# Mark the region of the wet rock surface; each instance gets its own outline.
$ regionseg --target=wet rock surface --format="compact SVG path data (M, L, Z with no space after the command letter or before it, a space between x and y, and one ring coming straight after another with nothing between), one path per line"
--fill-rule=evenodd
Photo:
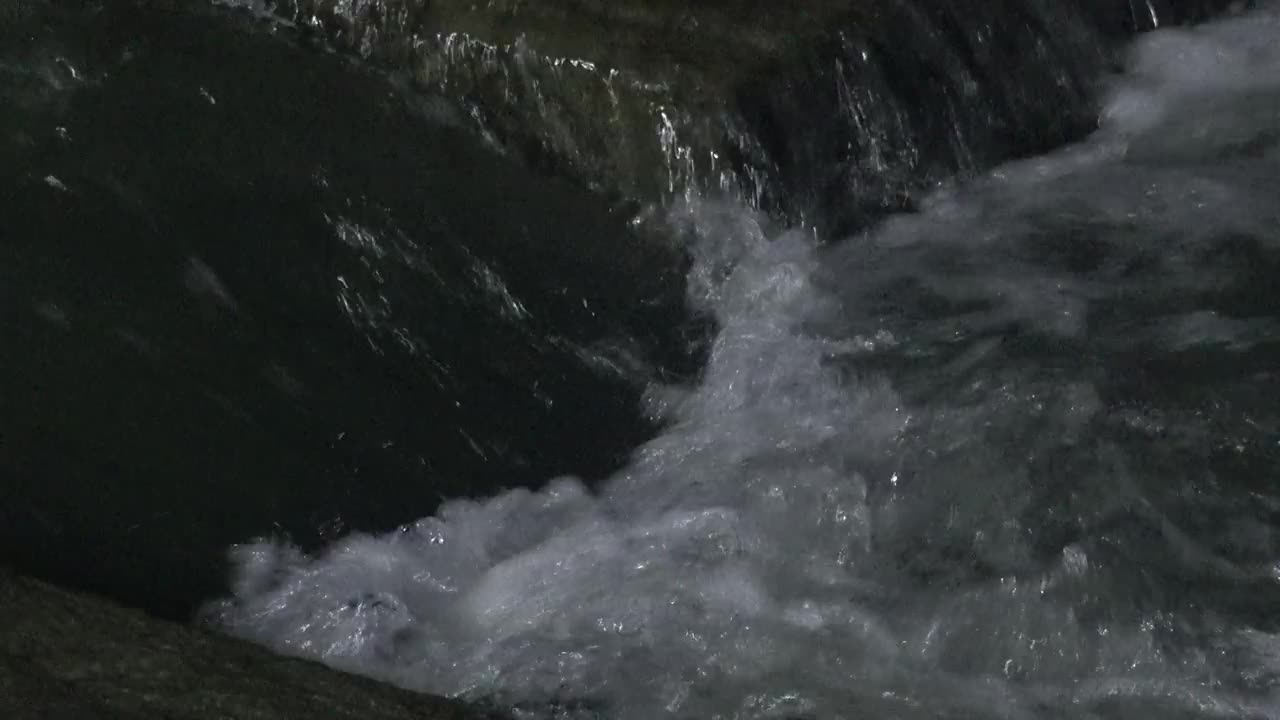
M190 720L217 718L292 720L359 718L363 720L476 720L496 717L451 701L404 691L359 677L341 674L314 662L276 656L251 644L148 617L92 596L73 594L0 568L0 716L10 720Z

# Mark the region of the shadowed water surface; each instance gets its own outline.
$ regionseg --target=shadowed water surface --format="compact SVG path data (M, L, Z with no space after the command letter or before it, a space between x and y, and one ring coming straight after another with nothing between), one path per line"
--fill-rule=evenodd
M336 56L304 51L267 29L210 17L117 10L69 14L37 25L5 47L1 127L0 362L0 466L9 500L0 504L0 531L7 558L159 611L180 614L220 587L223 548L250 535L285 532L306 544L353 526L392 528L448 497L482 494L566 472L603 476L652 430L634 408L650 375L686 364L679 255L642 239L624 222L580 192L520 171L406 98L383 80Z

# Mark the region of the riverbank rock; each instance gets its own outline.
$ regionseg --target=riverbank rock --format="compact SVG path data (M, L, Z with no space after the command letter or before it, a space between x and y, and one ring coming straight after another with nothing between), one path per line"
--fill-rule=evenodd
M1121 38L1131 32L1201 15L1224 2L1126 2L1007 0L981 4L916 0L827 0L802 4L730 0L700 2L568 0L472 2L468 0L294 0L266 5L261 0L229 0L276 15L331 44L390 68L454 105L459 117L497 146L535 167L575 179L606 194L647 201L706 191L723 192L784 218L838 234L893 210L910 207L916 194L946 179L1068 142L1094 127L1096 88Z
M0 717L10 720L202 720L209 718L235 718L239 720L337 720L348 718L363 720L476 720L496 717L449 700L404 691L360 677L339 673L314 662L277 656L249 643L154 619L92 596L76 594L0 569L0 688Z

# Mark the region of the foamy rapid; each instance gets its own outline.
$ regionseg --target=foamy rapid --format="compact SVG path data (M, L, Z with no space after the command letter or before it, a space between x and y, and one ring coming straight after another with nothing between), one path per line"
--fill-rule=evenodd
M450 501L436 515L384 536L354 534L313 557L271 540L236 547L233 596L208 608L219 627L285 652L419 690L499 703L529 717L671 718L1280 717L1280 641L1267 618L1204 602L1202 585L1273 598L1280 581L1279 493L1271 486L1279 410L1248 374L1223 372L1203 380L1219 405L1192 402L1177 387L1147 392L1163 362L1207 352L1222 367L1273 349L1277 317L1267 302L1248 304L1257 258L1273 259L1280 245L1280 13L1267 9L1191 30L1161 31L1142 39L1128 72L1111 90L1100 131L1085 144L1003 168L965 187L940 192L916 215L898 216L865 236L819 248L808 234L776 230L752 213L703 200L672 212L672 231L689 240L690 304L713 315L719 328L697 387L653 387L647 409L666 421L665 432L636 451L632 464L593 493L573 478L558 478L536 493L520 490L482 501ZM1221 477L1216 452L1234 442L1238 466L1271 475L1246 482Z

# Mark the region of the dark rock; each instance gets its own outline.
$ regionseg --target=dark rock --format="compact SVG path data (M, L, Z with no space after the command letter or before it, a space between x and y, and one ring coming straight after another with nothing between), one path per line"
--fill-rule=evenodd
M404 691L363 678L339 673L315 662L277 656L249 643L158 620L91 596L74 594L0 569L0 716L9 720L194 720L221 718L276 720L353 719L460 720L496 717L453 701Z

